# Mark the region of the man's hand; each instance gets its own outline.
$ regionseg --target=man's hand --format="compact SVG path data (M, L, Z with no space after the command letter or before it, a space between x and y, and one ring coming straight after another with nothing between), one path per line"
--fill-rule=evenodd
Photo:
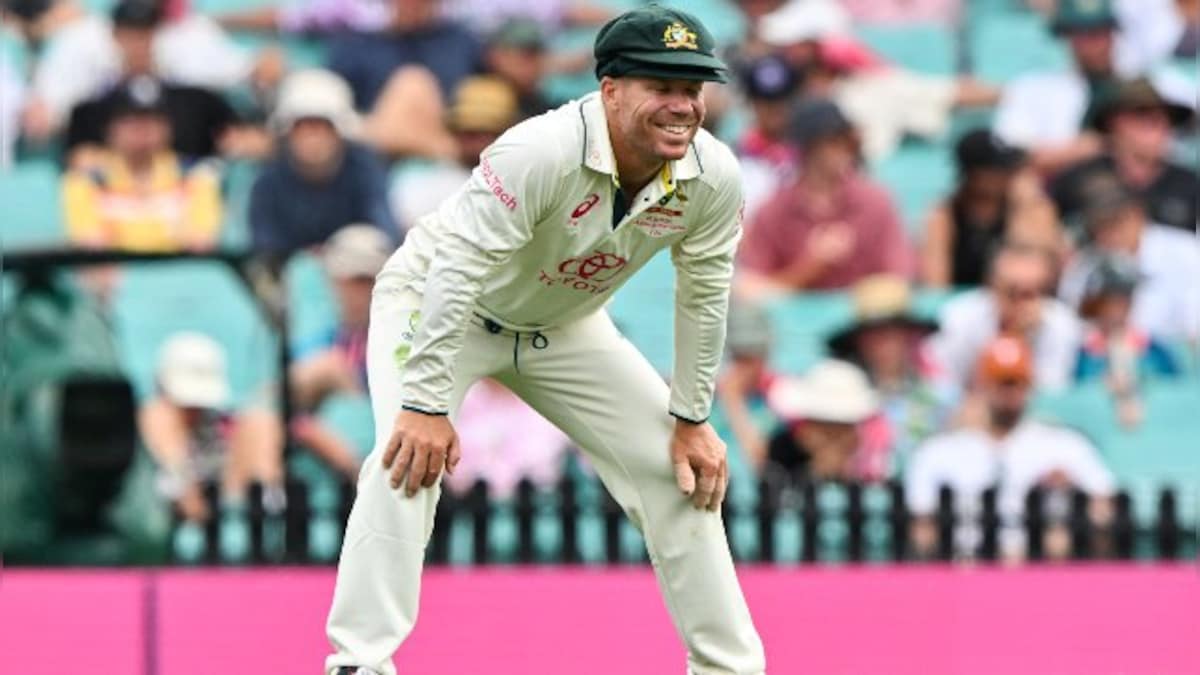
M690 496L693 505L698 509L719 510L725 496L728 483L728 470L725 445L708 423L697 424L677 419L670 449L678 485L684 494Z
M432 487L437 481L444 467L449 474L453 472L461 457L458 439L455 431L447 416L441 415L431 415L402 409L396 418L392 434L382 459L384 468L390 470L390 483L393 489L398 489L404 484L406 496L413 497L420 487Z

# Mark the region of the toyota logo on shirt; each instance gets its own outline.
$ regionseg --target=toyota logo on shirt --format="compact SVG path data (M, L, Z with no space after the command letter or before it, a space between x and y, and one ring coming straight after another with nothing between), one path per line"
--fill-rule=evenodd
M619 274L627 263L626 259L615 254L599 252L598 251L591 254L568 259L559 264L558 269L560 273L569 275L590 281L603 282L611 280Z

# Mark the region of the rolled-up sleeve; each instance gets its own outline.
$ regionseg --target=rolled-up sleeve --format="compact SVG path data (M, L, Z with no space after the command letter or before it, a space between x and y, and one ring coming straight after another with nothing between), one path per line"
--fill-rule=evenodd
M735 159L730 155L727 159L729 166L715 186L715 193L698 226L671 249L676 272L675 351L669 413L679 418L696 422L706 420L710 413L715 382L723 352L729 296L736 251L742 230L743 198Z
M554 151L525 138L513 137L511 132L487 150L465 186L441 204L430 226L436 228L437 254L433 256L425 283L425 291L412 350L403 370L402 383L407 408L440 415L449 411L455 361L462 346L466 327L487 274L506 261L532 238L534 226L550 200L559 171Z

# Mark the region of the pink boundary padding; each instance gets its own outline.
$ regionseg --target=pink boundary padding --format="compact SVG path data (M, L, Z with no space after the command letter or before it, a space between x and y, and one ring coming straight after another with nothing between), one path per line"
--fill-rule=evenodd
M766 645L772 675L862 673L895 675L1044 673L1094 675L1129 673L1200 674L1200 577L1192 566L1126 566L1023 568L870 567L781 569L744 567L740 577ZM0 579L0 671L32 675L78 672L144 675L143 613L148 578L156 587L158 675L211 675L217 673L317 674L326 649L322 626L334 580L331 570L274 570L84 571L7 571ZM398 656L402 675L488 674L493 675L672 675L683 672L683 655L648 569L497 568L482 570L436 570L426 574L421 622Z

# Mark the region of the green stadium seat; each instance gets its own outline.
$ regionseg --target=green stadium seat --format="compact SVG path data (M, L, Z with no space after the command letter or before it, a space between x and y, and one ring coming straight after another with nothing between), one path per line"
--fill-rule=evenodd
M956 71L956 38L951 30L943 25L923 25L903 26L863 25L855 28L855 35L864 43L889 61L915 72L937 75L953 75Z
M996 83L1005 83L1023 74L1034 71L1064 69L1071 63L1066 47L1050 33L1041 17L1032 13L1014 13L989 15L971 23L967 42L973 73L983 80Z
M956 172L950 148L941 145L911 141L907 141L895 152L874 164L870 169L872 176L889 188L909 235L916 239L920 239L925 218L932 207L952 191L956 178Z
M60 176L58 166L48 161L19 162L8 171L0 170L0 202L3 206L3 213L0 217L0 245L6 248L44 245L48 243L60 242L65 239L60 192Z

